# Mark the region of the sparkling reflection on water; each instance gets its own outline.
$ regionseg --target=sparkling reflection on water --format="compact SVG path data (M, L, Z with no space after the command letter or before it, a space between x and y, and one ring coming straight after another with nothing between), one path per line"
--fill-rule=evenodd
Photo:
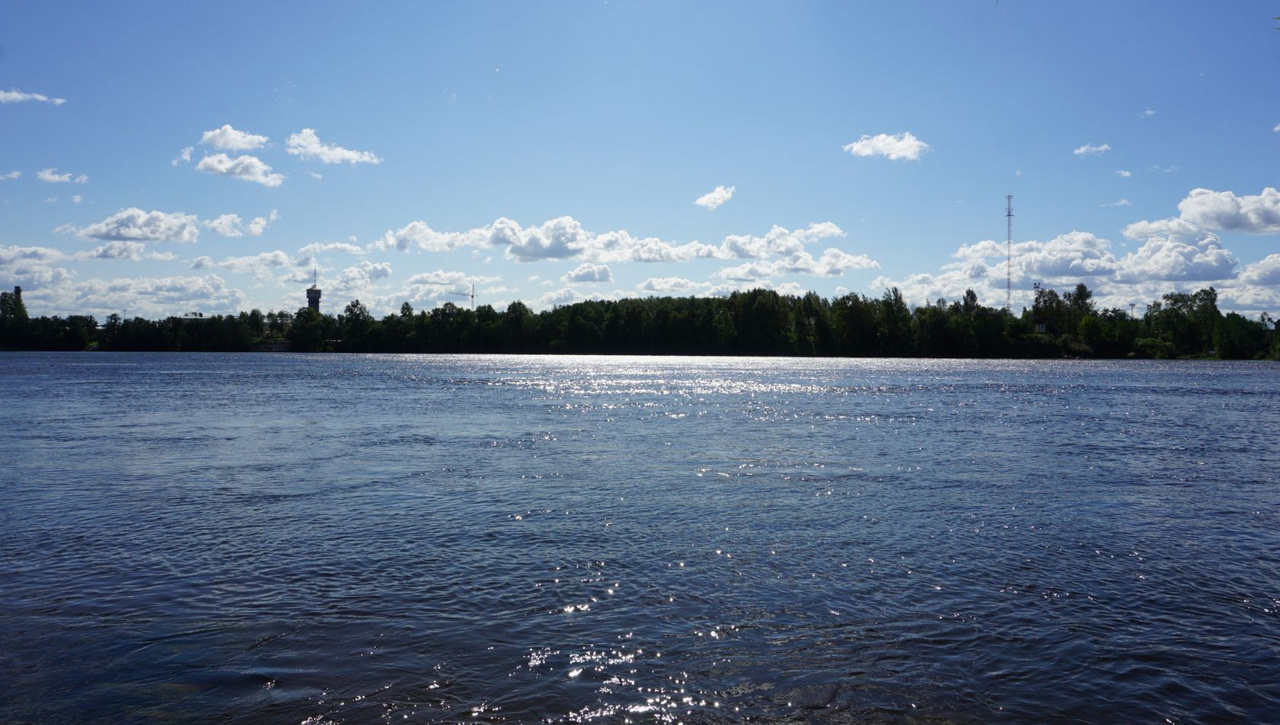
M0 354L0 721L435 722L644 721L1265 721L1280 710L1280 533L1277 490L1280 371L1274 364L639 358L74 354Z

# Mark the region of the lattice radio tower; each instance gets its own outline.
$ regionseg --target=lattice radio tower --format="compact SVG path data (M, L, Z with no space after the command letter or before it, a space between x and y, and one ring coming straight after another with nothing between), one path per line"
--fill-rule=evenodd
M1006 307L1006 312L1011 312L1011 300L1012 284L1011 280L1012 262L1011 242L1012 238L1012 221L1013 217L1012 204L1013 195L1006 195L1007 207L1006 211L1007 227L1007 260L1006 271L1007 275L1006 284L1007 288Z

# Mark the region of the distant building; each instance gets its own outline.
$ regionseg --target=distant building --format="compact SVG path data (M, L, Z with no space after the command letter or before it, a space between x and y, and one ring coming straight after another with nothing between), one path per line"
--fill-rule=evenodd
M320 303L322 291L314 284L306 291L309 308L318 313L320 312Z

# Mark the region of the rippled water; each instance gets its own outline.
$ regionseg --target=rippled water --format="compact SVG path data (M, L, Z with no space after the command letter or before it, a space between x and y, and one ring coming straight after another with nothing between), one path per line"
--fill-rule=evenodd
M46 722L483 722L578 721L1255 722L1280 718L1280 368L1273 364L639 358L77 354L4 354L0 367L0 720Z

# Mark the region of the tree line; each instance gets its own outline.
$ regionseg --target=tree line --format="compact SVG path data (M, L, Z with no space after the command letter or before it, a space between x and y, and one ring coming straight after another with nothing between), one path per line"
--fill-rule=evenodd
M336 316L303 308L294 313L254 310L233 315L190 316L151 320L110 315L100 324L91 316L29 318L19 296L0 292L0 348L45 350L226 351L281 349L300 352L463 353L543 353L986 358L1127 357L1150 358L1211 357L1238 359L1280 359L1280 336L1267 313L1254 320L1235 313L1221 314L1213 287L1191 293L1173 292L1146 306L1141 315L1120 308L1098 309L1088 288L1082 283L1066 293L1038 288L1032 307L1018 315L980 305L972 289L951 303L943 299L911 309L895 287L877 298L853 293L827 300L812 292L798 297L764 289L735 292L726 297L657 297L574 303L535 313L518 300L500 311L487 304L471 310L451 303L420 312L405 301L398 313L376 318L356 299Z

